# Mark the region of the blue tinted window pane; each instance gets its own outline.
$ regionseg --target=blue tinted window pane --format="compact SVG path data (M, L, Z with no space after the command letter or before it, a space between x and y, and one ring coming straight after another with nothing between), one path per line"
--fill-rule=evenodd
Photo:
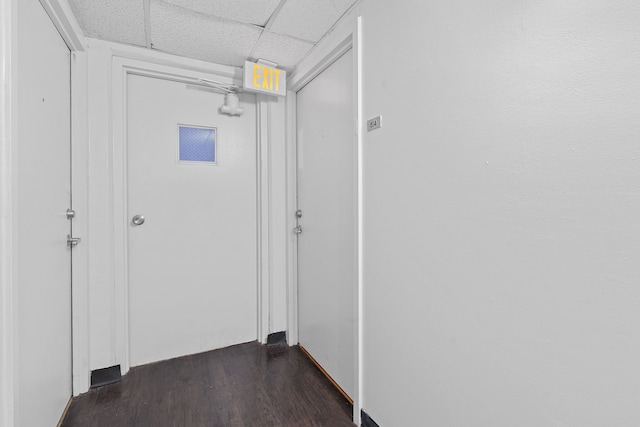
M179 126L179 160L184 161L209 162L216 163L215 155L216 133L216 128L199 128L183 126Z

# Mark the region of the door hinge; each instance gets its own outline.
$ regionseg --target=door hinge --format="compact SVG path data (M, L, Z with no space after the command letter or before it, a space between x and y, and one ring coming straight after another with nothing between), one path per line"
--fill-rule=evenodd
M67 219L70 219L68 220L75 218L76 212L73 210L69 208L68 210L67 208L66 215Z

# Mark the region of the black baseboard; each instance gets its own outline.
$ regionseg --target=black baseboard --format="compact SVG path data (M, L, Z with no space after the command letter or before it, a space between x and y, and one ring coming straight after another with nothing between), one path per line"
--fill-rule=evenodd
M287 344L286 333L285 331L280 331L282 332L277 332L269 334L267 338L267 346L277 346L282 345L286 346Z
M90 388L95 388L114 383L121 381L121 370L120 365L110 367L101 369L93 370L91 373L91 384Z
M361 422L362 420L361 426L364 427L381 427L363 410L361 410Z

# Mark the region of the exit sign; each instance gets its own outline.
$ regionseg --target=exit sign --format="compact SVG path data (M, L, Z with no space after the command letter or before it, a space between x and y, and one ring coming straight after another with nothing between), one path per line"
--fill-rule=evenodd
M286 71L264 64L256 63L245 61L244 72L244 90L250 92L255 92L281 96L286 96Z

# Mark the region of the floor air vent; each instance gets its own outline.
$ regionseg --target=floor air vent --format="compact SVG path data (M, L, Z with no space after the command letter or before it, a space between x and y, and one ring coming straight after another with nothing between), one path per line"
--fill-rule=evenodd
M276 354L282 351L288 347L286 336L286 332L282 331L283 332L279 332L273 333L268 335L267 344L267 349L270 354Z
M282 331L283 332L279 332L273 333L268 335L267 344L268 346L281 345L287 345L286 334L286 332Z
M93 370L91 373L91 388L95 388L118 382L121 380L121 372L120 365L110 367L101 369Z
M362 409L361 414L362 427L381 427L363 410Z

